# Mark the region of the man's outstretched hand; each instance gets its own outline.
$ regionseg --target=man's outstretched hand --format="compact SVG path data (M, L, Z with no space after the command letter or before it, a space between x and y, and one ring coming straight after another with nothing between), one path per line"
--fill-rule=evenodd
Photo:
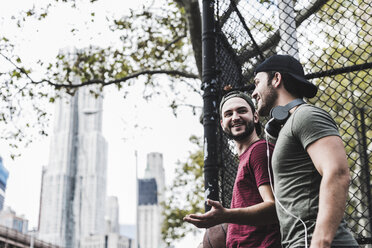
M220 202L208 199L207 204L211 206L211 210L204 214L191 214L184 217L183 220L188 222L194 225L199 228L208 228L214 226L218 224L226 223L226 209L222 206Z

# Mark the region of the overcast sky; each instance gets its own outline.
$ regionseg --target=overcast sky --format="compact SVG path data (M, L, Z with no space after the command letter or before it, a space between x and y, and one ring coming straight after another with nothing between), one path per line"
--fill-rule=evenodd
M199 116L193 116L190 109L182 109L176 119L167 105L169 101L160 96L146 103L141 97L142 88L133 88L133 90L125 100L113 89L106 89L103 113L103 135L108 142L108 183L107 187L108 195L116 195L119 199L121 224L135 224L135 190L136 160L134 155L136 149L138 153L138 167L139 175L142 176L145 168L146 156L148 152L159 152L163 154L167 185L171 183L177 160L185 161L190 151L194 149L187 139L192 135L202 136L202 127L199 121ZM32 63L38 58L50 59L55 57L59 49L71 46L83 47L93 43L105 45L112 41L109 33L105 33L102 17L106 15L125 13L130 8L136 8L142 1L102 0L94 4L95 8L84 12L73 12L67 7L54 12L46 22L39 22L36 27L28 23L21 32L14 33L17 37L18 44L16 48L27 62ZM21 149L22 156L13 161L7 157L7 145L4 141L0 141L0 154L4 160L4 164L10 171L6 193L5 205L9 206L20 215L24 215L30 222L30 228L37 226L39 204L41 171L42 167L47 165L49 156L49 138L40 138L32 143L27 149ZM20 5L25 9L30 8L35 3L41 4L45 1L15 0L2 1L0 12L0 30L2 34L9 33L11 29L8 25L7 18L18 13ZM70 32L72 25L83 25L91 10L96 12L96 21L93 28L85 30L86 35L72 36ZM200 238L189 237L186 241L180 243L176 247L189 247ZM189 99L194 104L201 105L202 99L193 97ZM0 71L3 66L4 61L0 60ZM94 31L99 35L93 36Z

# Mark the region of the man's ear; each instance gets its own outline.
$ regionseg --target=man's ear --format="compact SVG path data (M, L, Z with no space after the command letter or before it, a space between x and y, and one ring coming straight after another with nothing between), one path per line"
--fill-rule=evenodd
M259 118L257 110L253 113L253 119L254 123L259 123Z
M278 88L282 83L282 77L281 73L277 72L276 72L272 81L272 85L274 88Z

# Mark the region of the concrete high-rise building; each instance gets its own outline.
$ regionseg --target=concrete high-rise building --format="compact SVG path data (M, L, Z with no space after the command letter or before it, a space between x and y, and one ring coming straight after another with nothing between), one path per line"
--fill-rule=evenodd
M4 226L11 229L15 230L20 233L27 234L28 232L28 221L23 215L19 216L16 213L16 212L9 207L7 207L7 208L0 212L0 226Z
M133 238L120 234L119 217L119 209L118 198L115 196L108 196L106 204L106 214L105 219L106 223L105 232L104 234L98 234L92 235L85 237L81 240L81 248L133 248Z
M153 247L160 248L161 240L161 232L160 213L161 213L157 195L157 186L155 178L150 178L146 179L139 179L138 184L139 189L138 208L138 233L137 237L139 242L139 248L151 248Z
M137 236L139 240L139 248L161 248L165 247L165 243L161 240L161 229L163 220L162 213L163 207L159 204L164 200L165 182L165 177L163 165L163 158L161 153L151 153L147 155L147 166L145 172L145 178L138 181L138 230L139 234Z
M102 97L96 98L89 92L91 88L81 88L71 97L57 99L53 133L51 139L50 152L48 165L43 171L43 177L40 205L39 228L39 238L48 242L67 248L79 248L81 240L85 237L97 234L104 234L105 224L106 181L107 153L107 144L101 133L102 127ZM76 78L74 83L80 83Z
M163 164L163 156L161 153L153 152L148 154L147 155L147 166L146 166L144 178L154 178L156 181L157 186L158 202L163 202L164 198L165 186L165 174Z
M0 212L3 208L5 197L6 186L7 184L7 180L9 176L9 171L4 167L2 157L0 157Z
M106 212L105 216L106 226L106 233L118 233L120 232L119 219L119 209L118 198L115 196L108 196L106 202Z
M81 247L84 248L133 248L131 239L127 237L119 235L118 233L107 233L109 234L101 235L92 235L83 239Z

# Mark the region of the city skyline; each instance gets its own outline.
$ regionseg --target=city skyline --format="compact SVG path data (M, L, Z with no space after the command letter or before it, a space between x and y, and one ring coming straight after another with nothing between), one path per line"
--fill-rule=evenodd
M107 189L108 195L118 196L120 211L120 224L135 224L135 200L136 164L138 164L138 177L143 177L146 165L146 157L148 153L159 152L163 154L167 185L172 182L177 161L186 161L190 151L194 151L194 145L189 142L189 137L193 135L202 136L203 126L199 123L200 111L193 115L192 110L186 107L179 110L176 118L172 112L166 94L154 96L153 99L147 100L143 99L144 86L139 85L143 82L139 79L131 89L125 100L115 87L107 87L104 94L103 109L103 135L108 142L108 182ZM37 227L38 217L42 167L48 163L50 138L39 136L26 148L18 148L22 156L12 160L7 154L8 144L3 139L0 143L1 154L10 173L6 195L5 204L11 206L18 214L24 214L29 221L29 228ZM83 47L93 43L109 43L112 35L103 32L100 36L92 40L81 40L71 34L69 26L53 23L63 21L68 9L64 9L48 22L50 26L38 27L38 38L33 40L32 29L29 24L22 29L22 35L18 34L20 45L21 54L27 63L33 63L33 59L40 57L52 59L62 47L74 45ZM99 10L125 13L130 7L135 8L143 3L142 1L128 4L121 1L112 1L104 7ZM6 4L0 11L0 15L10 15L21 6L27 9L27 5L32 6L32 2L23 2L18 0ZM193 104L201 106L203 102L201 96L191 94L187 101ZM70 21L80 23L81 16L70 16ZM99 19L94 23L97 33L101 29ZM0 24L4 30L12 27L5 22ZM51 116L50 126L53 122L53 116ZM138 155L137 162L135 154L136 150ZM98 17L100 12L95 10ZM52 28L57 25L58 29Z

